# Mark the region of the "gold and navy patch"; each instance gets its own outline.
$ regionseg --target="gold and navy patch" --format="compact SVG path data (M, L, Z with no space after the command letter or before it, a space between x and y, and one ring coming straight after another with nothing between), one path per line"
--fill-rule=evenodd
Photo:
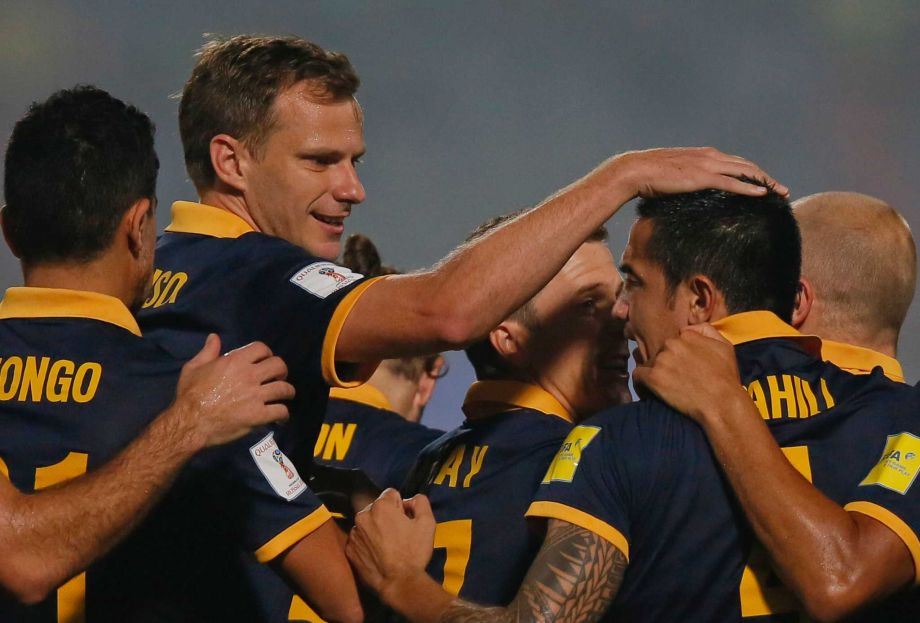
M576 426L568 435L550 465L542 482L544 484L552 482L572 482L576 470L579 464L583 451L600 431L600 427L590 426Z
M899 434L888 436L886 445L880 460L859 485L878 485L904 495L912 485L920 467L920 438L910 433L904 432Z

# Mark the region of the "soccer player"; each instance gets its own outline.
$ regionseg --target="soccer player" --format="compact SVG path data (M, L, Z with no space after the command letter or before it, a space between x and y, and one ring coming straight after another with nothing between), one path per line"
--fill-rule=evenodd
M792 324L802 332L821 336L823 357L851 373L868 373L879 365L888 377L903 382L903 372L896 358L900 331L914 296L917 273L916 247L908 225L897 211L879 199L853 192L826 192L802 198L793 203L792 207L802 235L802 280Z
M443 356L435 355L383 360L365 384L352 388L332 388L324 423L314 449L314 459L317 464L329 467L360 470L369 478L377 494L385 488L399 488L421 449L442 435L444 431L427 427L420 423L424 409L431 397L444 362ZM399 273L395 268L383 265L375 245L366 235L354 234L345 243L341 264L351 271L372 277ZM357 511L370 503L371 499L356 505Z
M842 508L807 484L769 440L758 411L745 401L732 400L737 396L738 376L727 346L689 334L658 358L656 374L648 374L647 385L702 424L743 506L780 575L815 619L836 619L864 606L867 602L907 586L915 580L916 543L910 536L912 529L893 517L889 508L900 515L900 505L918 504L911 486L891 483L892 474L916 472L901 445L915 438L895 429L878 465L864 471L853 484L871 488L870 506L863 502ZM803 239L803 272L793 321L802 331L822 337L822 356L842 369L858 374L883 373L894 381L904 382L896 356L899 333L913 296L916 277L916 252L911 232L899 213L880 200L860 194L833 192L802 198L792 205ZM916 613L917 593L901 595L884 605L889 618ZM884 617L878 606L866 616ZM772 486L766 486L762 475L769 474ZM876 493L875 486L888 487Z
M114 458L85 476L32 495L23 494L8 481L8 467L0 456L0 548L0 588L25 604L37 603L108 551L145 517L173 481L180 468L197 452L206 447L239 438L256 426L286 417L286 406L252 401L242 404L240 398L246 387L257 390L264 379L248 374L259 362L254 356L257 347L242 349L219 359L219 339L212 338L201 355L186 364L180 377L175 402L151 423L140 436ZM218 400L208 400L213 392L219 396Z
M414 476L419 489L428 494L437 523L434 555L427 572L451 594L483 604L505 604L512 599L543 538L528 526L525 514L551 460L576 421L609 405L630 401L627 365L629 355L622 322L611 313L621 281L612 256L605 243L608 233L602 228L594 232L544 288L490 332L488 336L465 349L478 379L469 390L462 409L467 417L463 425L425 449ZM497 217L483 224L467 240L476 240L517 215Z
M142 326L180 356L187 356L205 331L218 331L229 346L260 338L285 360L296 392L291 421L280 443L289 456L308 460L323 419L330 386L354 386L367 378L380 359L428 354L462 346L482 336L547 283L586 238L632 197L713 187L761 197L766 191L737 177L768 178L754 163L710 149L669 149L626 153L611 159L532 210L475 242L457 250L431 270L370 280L334 264L347 216L366 197L355 167L365 151L361 111L354 97L359 81L346 57L297 38L241 36L205 45L184 88L179 109L179 124L188 172L201 203L176 202L172 221L158 246L153 291L140 315ZM328 521L318 526L304 524L277 561L289 568L308 569L312 561L323 560L322 577L349 573L340 535ZM357 609L357 593L339 589L335 594L343 599L351 594Z
M3 230L11 248L21 261L26 287L9 289L0 305L0 467L12 484L28 493L55 486L101 466L142 432L155 414L172 404L182 363L141 336L131 310L140 306L150 279L155 241L154 194L158 164L153 145L153 126L145 115L96 88L82 87L60 92L34 106L13 130L6 156ZM300 523L326 519L307 496L301 503L295 492L306 489L263 426L237 442L200 453L188 465L150 519L107 556L61 586L52 597L30 606L0 601L1 620L126 620L164 616L169 609L197 607L198 621L215 616L254 618L245 608L222 613L220 601L205 590L207 574L222 575L227 590L233 590L230 568L244 547L269 560L286 544L285 530ZM274 403L292 398L294 388L282 380L286 365L263 345L254 345L219 359L220 340L210 337L202 354L186 367L178 388L179 399L162 419L156 421L137 445L89 480L72 484L70 491L40 493L59 503L72 502L74 493L105 493L116 485L137 491L88 501L56 512L85 511L70 546L70 534L52 535L47 546L64 541L62 548L36 563L60 573L88 561L70 551L87 545L89 531L100 535L99 550L125 529L106 526L124 515L108 505L161 492L166 468L151 470L135 465L138 450L151 453L143 461L171 463L200 447L238 437L254 425L287 416L287 407ZM190 409L218 416L224 423L204 426L188 421ZM34 540L34 530L51 527L40 517L38 526L3 525ZM35 602L42 594L37 590L22 600Z
M423 497L404 504L390 491L359 518L349 543L349 553L361 575L392 605L415 621L537 620L542 621L646 620L667 621L738 621L748 617L788 618L796 606L792 595L764 581L770 565L765 554L755 546L752 531L742 518L700 426L654 398L604 412L576 427L560 450L528 514L548 519L547 537L514 600L505 608L485 608L448 598L419 571L431 551L424 539L432 523ZM910 549L920 520L915 509L881 487L855 486L882 453L888 433L917 429L916 415L899 401L912 390L881 375L854 376L820 360L817 340L800 334L786 323L792 318L799 277L800 255L798 230L787 203L775 195L753 199L714 190L642 200L623 259L624 289L615 309L626 322L626 334L637 341L640 359L651 366L683 327L709 322L733 343L742 379L766 421L769 445L783 444L791 462L837 503L855 502L858 509L883 508L901 546ZM714 382L699 377L694 369L670 369L670 373L693 375L702 394L724 401L726 393L709 393ZM761 487L772 488L774 473L759 472ZM748 393L739 389L736 376L733 396L751 403ZM787 489L776 482L777 504L784 504ZM761 462L745 462L744 470L759 470Z

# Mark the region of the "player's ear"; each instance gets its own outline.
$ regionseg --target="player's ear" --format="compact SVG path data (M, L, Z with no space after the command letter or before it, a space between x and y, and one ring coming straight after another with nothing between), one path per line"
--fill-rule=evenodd
M807 319L811 311L815 298L815 293L814 288L808 279L804 277L800 279L796 296L791 323L796 329L800 329Z
M212 166L215 172L216 180L238 191L242 191L246 189L245 177L246 163L253 158L244 143L226 134L218 134L210 140L210 156Z
M700 274L686 280L685 284L689 293L688 302L690 324L697 324L710 321L721 299L721 295L710 278Z
M21 258L21 255L16 247L13 243L10 235L8 229L9 226L5 217L6 211L6 205L3 205L0 209L0 227L2 227L3 236L8 246L12 253L17 259Z
M134 257L140 257L146 250L145 245L149 244L145 236L145 232L150 225L150 221L154 219L153 204L150 198L140 198L128 209L122 220L121 229L126 236L128 249Z
M500 356L508 361L515 367L522 367L525 363L525 353L523 348L526 337L526 329L519 323L513 320L506 320L490 332L489 339L493 347Z

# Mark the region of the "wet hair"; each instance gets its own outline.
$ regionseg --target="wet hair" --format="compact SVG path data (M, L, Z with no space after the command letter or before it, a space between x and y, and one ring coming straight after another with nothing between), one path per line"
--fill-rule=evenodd
M487 335L483 338L465 347L465 352L479 380L496 380L509 377L510 371L505 361L493 346ZM465 242L469 243L479 239L503 225L515 219L530 209L522 209L507 214L494 217L482 223L467 238ZM509 320L515 320L531 330L538 328L532 297L509 316ZM601 226L588 237L585 242L606 242L608 238L608 233L605 227Z
M94 86L83 85L56 92L43 102L32 104L25 116L16 123L6 150L4 181L5 208L3 213L4 229L13 250L25 264L72 261L85 262L95 258L110 246L120 221L131 206L141 198L154 199L159 164L154 148L154 125L144 113Z
M640 201L637 207L637 215L652 222L653 230L647 245L647 256L663 270L669 290L672 295L679 284L699 273L708 276L723 294L729 313L757 310L771 311L787 323L791 320L801 269L801 241L798 227L787 200L771 190L764 196L754 197L710 189L696 192L661 196Z
M215 172L211 163L210 144L215 135L227 134L243 142L254 154L258 154L275 121L273 105L278 95L287 88L304 81L308 81L313 95L320 100L337 101L354 96L360 81L345 54L328 51L314 43L292 36L279 37L242 35L232 38L211 40L199 50L197 63L183 89L179 109L179 124L187 172L198 190L210 188L215 180Z

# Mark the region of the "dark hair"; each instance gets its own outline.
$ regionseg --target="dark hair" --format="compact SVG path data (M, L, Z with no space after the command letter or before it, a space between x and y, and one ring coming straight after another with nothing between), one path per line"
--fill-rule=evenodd
M375 277L387 275L402 274L400 270L395 267L383 264L375 244L368 237L356 232L348 237L343 247L342 258L342 265L350 270L361 274L367 277ZM388 366L391 371L409 380L416 381L424 374L433 376L442 377L447 373L446 361L439 370L435 368L441 357L440 353L426 356L410 357L384 360L383 364Z
M3 213L4 228L15 253L27 264L62 261L90 261L110 245L118 225L125 212L140 198L154 198L159 163L154 148L154 125L145 114L93 86L78 86L71 89L58 91L42 103L33 103L24 117L15 124L6 152L4 188L6 207Z
M640 201L637 207L638 216L652 221L653 231L647 245L647 256L662 268L671 295L680 283L697 274L707 275L723 293L728 311L732 313L756 310L769 310L788 323L791 319L801 270L801 241L798 227L787 200L770 189L766 196L754 197L713 190L662 196Z
M489 337L484 338L472 343L465 348L465 352L479 380L507 378L511 371L504 360L491 344ZM526 208L489 219L476 228L466 239L467 244L477 240L501 226L517 218L530 209ZM533 299L530 299L508 317L517 321L530 329L537 329L538 325L533 306ZM605 227L601 226L588 237L584 242L606 242L608 238L608 233Z
M270 37L242 35L228 39L208 41L198 52L198 60L183 90L179 108L179 123L187 172L198 190L211 187L215 175L210 156L210 142L214 136L224 133L243 141L252 152L257 153L274 122L273 105L277 96L285 89L302 81L309 80L315 97L335 101L353 96L359 85L359 79L345 54L327 51L314 43L295 37Z

